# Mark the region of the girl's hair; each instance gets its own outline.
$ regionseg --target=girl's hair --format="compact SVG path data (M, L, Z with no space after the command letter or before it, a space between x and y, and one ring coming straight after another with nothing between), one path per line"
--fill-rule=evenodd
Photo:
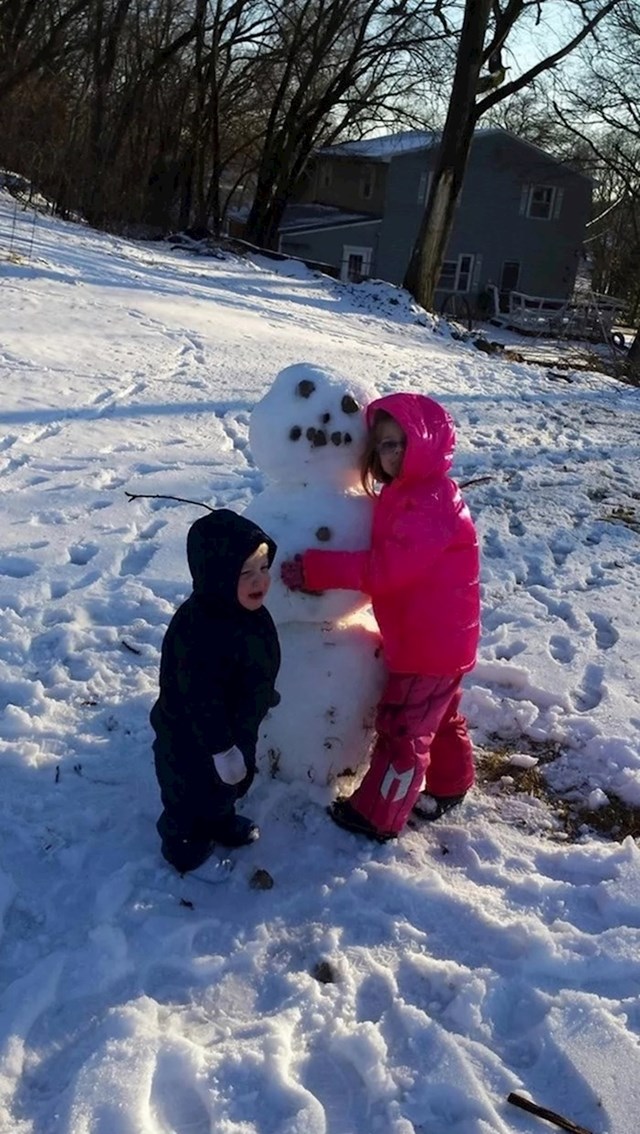
M391 484L393 478L386 474L381 464L376 448L379 438L380 428L383 424L397 420L383 409L377 409L375 413L365 444L360 463L360 479L365 492L370 496L375 496L375 483Z

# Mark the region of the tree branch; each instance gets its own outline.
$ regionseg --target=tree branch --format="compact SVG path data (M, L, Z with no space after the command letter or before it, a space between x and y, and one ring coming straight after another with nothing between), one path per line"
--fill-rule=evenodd
M607 0L606 4L596 15L586 22L581 31L574 36L566 45L539 62L516 79L498 88L476 105L475 116L476 121L489 109L497 103L529 85L539 75L553 68L591 34L597 25L619 4L622 0Z
M199 507L203 507L213 513L216 509L200 501L178 497L173 495L157 494L137 494L131 493L125 490L125 495L130 502L137 499L160 499L171 500L182 503L195 505Z

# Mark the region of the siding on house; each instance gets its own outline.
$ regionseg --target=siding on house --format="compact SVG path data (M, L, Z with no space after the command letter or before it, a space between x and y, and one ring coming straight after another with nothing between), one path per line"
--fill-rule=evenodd
M479 131L474 135L463 187L445 257L449 286L463 285L474 295L491 283L504 290L511 288L538 296L567 297L573 289L586 224L591 210L592 181L506 131L494 128ZM291 254L341 265L345 246L372 248L369 274L401 285L424 211L424 198L437 155L437 138L430 144L388 152L376 164L375 202L383 221L282 234L281 249ZM361 162L350 156L339 156L339 146L335 155L320 154L307 190L317 201L347 210L369 211L359 195ZM333 166L330 176L320 173L328 161ZM549 218L527 214L529 210L542 214L548 206ZM435 302L440 303L447 291L439 290ZM375 164L375 150L365 164ZM457 263L465 270L464 275L454 270ZM329 179L330 189L317 187ZM458 259L473 256L473 262Z
M534 295L566 298L573 288L586 226L591 210L592 184L590 180L531 146L505 133L494 131L474 138L459 207L447 251L446 259L454 259L462 253L480 254L482 258L480 277L482 287L490 282L500 286L503 267L507 261L521 264L517 290ZM529 196L533 186L548 187L554 191L550 219L538 219L525 215Z
M342 157L338 158L319 155L312 165L305 185L298 199L304 202L314 201L336 206L350 211L380 215L384 209L386 169L384 165L366 159Z
M379 234L382 224L381 220L370 221L305 230L283 230L280 239L279 250L293 257L329 264L341 269L344 261L346 247L371 249L371 256L367 275L379 278L378 249Z
M378 264L381 277L397 284L402 284L425 208L426 200L419 201L422 174L429 176L436 159L437 150L433 147L400 154L392 159L388 169L383 231L381 232Z

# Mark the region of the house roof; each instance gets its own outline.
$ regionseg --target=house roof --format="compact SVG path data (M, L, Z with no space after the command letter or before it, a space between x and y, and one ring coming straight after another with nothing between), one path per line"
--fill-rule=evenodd
M308 204L293 204L286 207L279 229L280 233L287 233L347 225L357 223L375 222L380 221L381 216L355 212L321 204L310 203Z
M372 162L389 163L395 157L411 152L430 149L438 145L441 137L441 131L424 131L416 130L383 135L376 137L347 142L317 149L316 154L321 156L361 158ZM502 135L512 139L559 165L567 165L565 161L554 156L528 140L498 126L476 127L473 138L479 138ZM572 173L589 181L593 181L592 177L572 167L568 166Z
M438 143L440 133L435 131L405 131L402 132L342 143L322 148L315 152L323 156L346 156L361 157L376 161L388 162L396 155L425 148L430 148Z

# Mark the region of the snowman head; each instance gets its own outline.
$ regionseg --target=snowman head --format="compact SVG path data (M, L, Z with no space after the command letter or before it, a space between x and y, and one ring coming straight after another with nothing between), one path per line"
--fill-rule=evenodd
M356 487L359 482L359 463L366 435L364 407L377 396L374 386L360 379L352 379L331 369L308 363L287 366L277 376L272 386L252 411L249 435L250 448L256 462L272 481L309 486L331 483L342 488Z

